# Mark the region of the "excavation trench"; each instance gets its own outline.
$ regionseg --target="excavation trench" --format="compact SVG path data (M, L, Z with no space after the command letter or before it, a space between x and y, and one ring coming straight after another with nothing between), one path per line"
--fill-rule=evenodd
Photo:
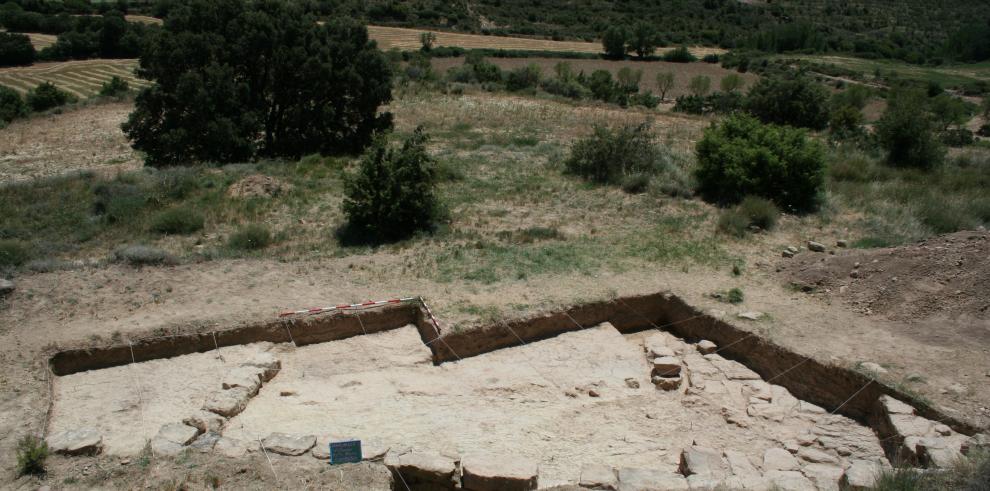
M223 435L256 442L261 431L317 434L329 418L352 436L371 435L427 445L447 434L452 447L498 447L518 437L532 438L532 448L553 455L546 474L562 483L576 479L562 462L581 460L601 449L590 445L580 453L570 453L589 440L561 421L576 421L588 431L601 431L598 442L619 434L630 454L621 463L669 459L668 449L690 446L697 421L707 425L708 438L742 449L773 444L745 423L733 426L725 408L733 406L754 424L793 428L777 436L776 442L797 437L800 427L806 432L836 424L825 437L848 434L861 459L875 450L894 461L900 440L878 410L880 397L886 394L907 402L910 398L855 371L806 358L695 309L673 295L660 293L585 304L531 318L504 322L468 331L439 332L424 309L412 303L341 314L276 321L212 332L149 338L106 348L63 350L49 359L58 392L52 433L87 423L86 404L108 415L92 418L108 429L119 425L118 416L140 408L131 417L145 422L114 444L123 453L137 451L159 426L203 405L202 393L217 390L217 360L234 367L267 350L282 359L281 373L253 395L254 399L229 419ZM756 374L736 380L727 373L696 384L692 378L668 397L651 385L647 347L656 335L666 336L692 372L691 362L728 364ZM814 414L771 422L749 395L772 380L784 398L813 404ZM916 405L918 415L945 423L961 434L973 434L975 428L926 406ZM145 389L113 401L96 400L130 379ZM645 430L639 418L652 407L664 412L664 421ZM718 345L718 354L701 357L692 343L705 339ZM179 410L168 394L199 389ZM556 437L532 436L547 428L556 428ZM497 424L490 422L511 412L520 416ZM834 420L832 412L850 419Z

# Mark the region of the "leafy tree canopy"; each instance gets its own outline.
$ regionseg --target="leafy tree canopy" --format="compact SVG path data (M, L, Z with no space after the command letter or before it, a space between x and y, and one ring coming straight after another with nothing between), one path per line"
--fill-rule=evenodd
M312 153L358 152L370 143L375 133L391 127L391 114L379 114L380 106L391 101L391 75L385 58L369 38L365 27L352 21L338 20L323 24L297 3L272 0L185 0L171 7L162 32L154 34L141 56L138 75L156 82L137 96L135 110L123 127L136 149L146 152L148 165L161 166L183 164L199 161L222 162L243 161L258 157L295 157Z

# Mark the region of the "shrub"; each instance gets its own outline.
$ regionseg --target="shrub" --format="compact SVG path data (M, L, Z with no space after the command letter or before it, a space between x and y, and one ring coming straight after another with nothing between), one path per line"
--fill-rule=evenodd
M649 185L651 177L648 173L635 173L627 176L622 180L621 187L624 192L631 194L638 194L646 191Z
M0 66L29 65L34 62L36 53L27 35L14 33L0 32Z
M831 113L829 121L829 130L833 138L841 140L856 137L864 134L861 126L863 119L861 110L851 105L845 105L837 109L834 109Z
M99 95L106 97L119 97L129 92L130 88L127 81L117 76L113 76L110 80L104 83L101 87Z
M663 60L668 62L685 63L697 61L697 58L690 52L686 46L681 46L666 53L662 58Z
M965 128L954 128L945 130L941 134L941 142L946 145L952 147L960 147L970 145L974 143L973 132Z
M755 196L747 196L738 206L739 212L748 219L749 225L754 226L767 231L771 230L775 227L777 219L780 213L777 207L772 201Z
M251 224L234 232L228 239L227 243L228 247L238 250L259 250L267 247L273 242L272 234L266 226L258 224Z
M114 259L135 266L172 264L176 261L172 256L162 249L150 246L136 244L121 247L114 251Z
M565 162L567 172L600 184L621 184L629 175L640 174L651 174L657 171L659 148L654 142L654 136L647 124L635 126L622 126L613 129L597 125L592 136L577 141L572 147L569 156Z
M768 123L815 129L824 129L829 121L828 95L824 87L803 75L773 77L771 76L762 77L748 92L745 104L746 110L764 122Z
M125 222L139 215L148 202L148 194L139 185L120 180L98 184L94 189L94 201L93 208L94 214L101 216L109 223Z
M204 226L204 219L203 215L196 211L185 207L176 207L160 212L152 219L151 230L158 233L167 234L178 234L183 235L192 233L201 230Z
M720 81L720 88L723 92L730 93L734 92L742 88L745 84L745 82L741 76L736 74L730 74L723 77Z
M540 66L532 63L522 67L520 67L511 71L506 78L506 88L511 91L518 91L528 89L535 88L539 85L541 72Z
M709 76L699 75L692 78L689 83L689 89L692 94L697 97L703 97L707 95L711 87L711 80Z
M688 95L684 96L679 96L676 100L673 110L676 112L681 112L689 114L704 114L706 109L706 101L704 97L696 95Z
M652 109L656 108L660 102L660 98L659 98L648 91L646 92L633 94L628 97L628 105L641 106Z
M384 242L399 240L409 237L419 231L432 231L442 214L441 205L435 191L436 175L436 163L426 150L427 137L420 127L398 150L388 148L384 139L379 139L365 155L356 174L346 180L343 210L348 220L342 239L346 241Z
M751 116L736 113L719 124L706 129L696 148L698 164L696 171L700 194L707 200L723 204L739 203L746 195L755 195L771 200L780 206L793 211L808 211L815 208L824 182L825 159L821 145L808 139L804 131L798 129L763 124Z
M548 78L541 81L541 88L548 93L574 99L583 99L593 96L590 90L575 79Z
M47 444L42 440L29 434L18 440L16 451L18 475L42 475L46 473L45 462L49 454L49 450Z
M4 126L12 120L25 116L28 112L28 108L23 99L16 91L5 86L0 85L0 127Z
M744 302L744 294L742 290L738 288L731 288L727 293L726 298L729 303L734 304L738 304Z
M672 72L661 72L656 75L656 82L661 100L666 99L666 96L670 89L674 86L675 80L675 74Z
M937 140L934 123L928 112L919 109L926 107L927 98L923 92L906 89L900 89L891 93L888 99L888 107L876 125L876 134L881 147L887 151L887 162L892 166L912 167L926 169L934 168L943 162L946 150Z
M718 229L723 232L738 237L743 237L747 231L756 228L763 230L772 230L779 215L779 211L772 201L753 196L747 196L739 205L723 211L719 218Z
M21 241L13 239L0 239L0 268L7 267L14 267L19 266L27 262L31 257L31 250L28 245Z
M75 97L68 93L59 89L49 82L44 82L28 92L26 99L26 103L33 111L40 112L67 104L75 101Z
M314 13L305 9L301 2L276 2L189 0L172 10L160 34L151 37L141 53L139 73L155 83L138 94L133 112L122 127L135 148L146 154L146 163L153 166L187 165L198 162L240 162L261 156L297 158L310 153L333 154L363 150L372 140L374 134L392 127L392 115L379 109L391 100L391 73L386 58L369 37L365 26L339 15L325 23L317 21Z
M626 52L626 43L628 35L627 31L622 26L610 26L605 32L602 37L603 49L605 53L605 57L611 59L624 59Z

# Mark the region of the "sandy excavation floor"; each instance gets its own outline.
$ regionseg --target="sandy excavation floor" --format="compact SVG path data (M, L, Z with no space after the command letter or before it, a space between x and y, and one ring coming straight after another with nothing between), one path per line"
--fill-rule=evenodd
M716 355L701 356L693 345L686 345L668 334L651 331L624 336L607 323L597 327L437 366L430 363L430 353L413 326L382 333L303 347L261 344L222 349L222 365L214 353L196 354L61 377L56 384L56 401L52 431L88 425L100 429L108 453L128 454L139 450L162 424L179 421L200 405L209 392L218 389L220 371L259 351L269 349L282 362L282 369L249 403L245 411L228 422L222 436L252 442L273 432L328 437L355 437L397 450L433 451L460 456L479 451L521 455L540 462L540 486L578 482L581 466L588 463L676 471L682 449L693 444L744 453L759 468L767 448L794 446L818 437L818 449L839 464L852 459L881 459L882 451L873 431L842 416L831 416L760 380L730 380L725 375L733 371L745 379L755 374ZM650 382L650 366L643 346L660 340L677 351L691 374L676 392L659 390ZM140 378L144 393L134 390L134 378Z

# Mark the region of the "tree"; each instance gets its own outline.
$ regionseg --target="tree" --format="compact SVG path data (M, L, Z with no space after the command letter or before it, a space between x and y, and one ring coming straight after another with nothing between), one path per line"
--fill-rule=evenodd
M23 99L16 91L0 84L0 127L4 126L12 120L25 116L28 112L28 108Z
M644 21L640 21L635 24L629 37L628 42L628 49L636 53L638 57L645 58L653 54L658 45L658 35L653 24Z
M33 111L38 112L44 111L76 101L76 98L70 94L58 88L49 82L44 82L28 92L26 98L26 103Z
M602 40L605 57L611 59L623 59L627 51L626 43L627 43L628 34L626 30L619 26L612 26L607 29L604 34Z
M421 50L425 52L431 51L435 44L437 40L436 32L429 31L425 31L420 34Z
M792 76L772 77L762 77L748 92L745 103L746 110L766 123L816 129L824 129L829 122L828 94L825 88L802 74Z
M390 113L379 114L379 108L391 100L391 76L386 59L369 39L365 26L340 19L323 24L296 3L271 0L184 0L171 7L162 32L155 33L141 56L138 75L155 82L137 96L135 108L123 128L135 148L147 154L147 164L154 166L181 165L197 161L232 162L262 157L294 157L314 153L358 152L371 142L374 134L392 126Z
M935 123L930 113L924 110L928 102L925 93L915 90L900 88L889 94L887 108L876 124L876 134L881 147L887 151L887 161L890 165L928 169L936 167L944 160L946 150L939 142L935 133Z
M0 32L0 66L6 66L29 65L34 62L36 54L35 50L30 41L29 37L23 34Z
M656 77L656 81L661 100L665 99L667 94L673 87L675 83L675 74L672 72L659 72Z
M738 203L748 195L758 196L771 200L784 209L800 212L813 210L819 202L819 195L824 184L825 158L821 145L809 139L804 130L784 126L766 125L751 116L737 113L728 117L720 124L706 129L703 137L696 146L698 165L695 175L699 185L699 191L706 200L724 205Z
M745 83L741 76L737 74L730 74L723 77L720 81L720 87L722 91L728 93L732 93L742 88Z
M699 75L692 78L689 83L689 89L692 94L698 97L704 97L710 91L711 83L711 79L707 76Z
M436 164L426 151L427 137L420 127L398 150L388 148L384 137L379 137L365 155L356 174L347 178L345 182L345 197L342 207L348 222L344 231L345 238L355 241L386 242L407 238L419 231L431 231L442 215L442 208L435 192Z

